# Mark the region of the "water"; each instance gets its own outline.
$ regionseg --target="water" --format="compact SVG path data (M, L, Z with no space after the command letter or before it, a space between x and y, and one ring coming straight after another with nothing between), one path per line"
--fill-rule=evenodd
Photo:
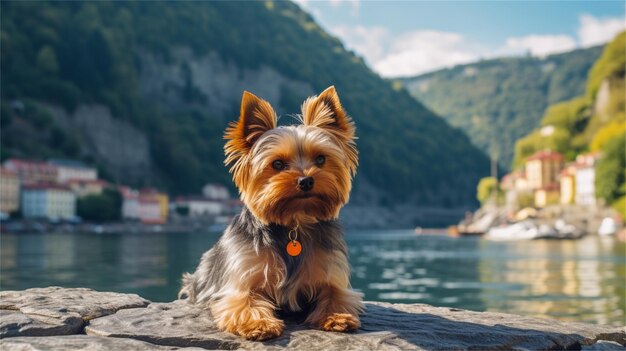
M626 254L624 244L609 238L588 237L578 241L536 241L501 243L491 242L478 238L451 238L440 236L416 236L410 231L348 232L347 237L353 269L352 282L354 288L363 292L367 300L412 303L422 303L484 311L496 311L602 324L625 325ZM194 269L202 253L213 245L219 234L178 234L156 233L135 235L55 234L1 234L0 289L9 290L55 285L69 287L89 287L93 289L135 293L154 301L169 301L175 299L181 273Z

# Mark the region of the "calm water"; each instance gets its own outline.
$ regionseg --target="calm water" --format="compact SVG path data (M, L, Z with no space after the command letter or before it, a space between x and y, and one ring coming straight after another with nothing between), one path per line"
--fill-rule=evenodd
M349 232L347 236L353 269L352 281L354 288L363 292L368 300L413 303L424 303L483 311L498 311L604 324L624 325L625 311L626 258L624 244L608 239L589 237L579 241L534 241L510 243L495 243L476 238L451 238L439 236L414 236L411 231L370 231L366 232ZM1 234L0 289L5 290L55 285L69 287L85 286L95 289L137 293L153 301L168 301L176 298L181 272L193 270L203 252L217 240L219 234L173 234L159 233L136 235L53 234Z

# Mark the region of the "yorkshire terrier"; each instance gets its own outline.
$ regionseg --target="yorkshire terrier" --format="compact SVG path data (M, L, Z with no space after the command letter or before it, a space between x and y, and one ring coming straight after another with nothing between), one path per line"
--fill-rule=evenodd
M189 302L202 305L210 310L218 328L251 340L265 340L281 335L285 323L277 316L292 313L305 314L305 323L327 331L345 332L359 329L359 315L364 308L360 294L351 290L347 247L338 220L340 208L347 203L358 161L354 123L342 107L335 88L331 86L323 92L304 101L298 125L277 126L277 116L269 103L248 92L243 94L239 119L226 130L225 159L245 207L233 220L215 246L204 254L195 272L184 274L180 296L186 296Z

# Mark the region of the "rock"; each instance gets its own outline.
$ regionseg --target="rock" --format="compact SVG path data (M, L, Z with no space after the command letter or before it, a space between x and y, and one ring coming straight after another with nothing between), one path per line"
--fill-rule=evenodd
M355 333L346 334L320 331L290 320L280 338L263 342L252 342L216 329L209 313L205 310L181 300L168 303L151 303L136 295L100 292L87 289L50 288L2 292L0 302L0 348L14 350L76 350L80 349L99 350L172 350L182 348L272 350L289 349L312 350L355 350L496 349L531 350L540 349L581 349L587 351L607 351L623 349L626 344L626 328L563 322L553 320L488 312L476 312L418 304L409 305L374 302L366 303L367 310L361 317L362 327ZM59 336L73 333L82 335Z
M325 332L311 329L307 326L288 322L287 328L281 337L265 342L252 342L215 330L209 314L205 311L182 301L152 304L147 308L122 310L113 315L92 320L85 330L88 335L134 338L161 345L188 346L228 349L291 349L312 350L443 349L579 349L584 345L593 345L598 340L614 341L622 345L626 344L626 329L566 322L496 313L485 313L446 308L439 308L426 305L411 305L380 303L367 303L367 311L361 318L362 326L357 333L347 334Z
M240 347L242 341L239 337L226 333L221 332L216 329L209 313L204 310L191 305L181 300L170 303L152 303L146 308L138 308L119 311L112 315L90 321L89 325L85 327L85 331L88 335L99 336L129 338L134 338L161 345L184 346L194 346L212 349L235 349Z
M121 309L143 307L149 305L148 301L134 294L126 294L107 292L98 292L90 289L80 288L71 288L49 287L47 288L35 288L22 291L5 291L0 293L0 337L60 335L80 333L86 321L114 313Z
M63 336L29 337L20 337L8 338L0 340L0 349L4 350L23 351L68 351L79 350L102 351L106 350L127 351L162 350L174 350L197 351L204 350L199 348L182 348L167 346L160 346L137 340L131 339L96 337L84 335L65 335Z

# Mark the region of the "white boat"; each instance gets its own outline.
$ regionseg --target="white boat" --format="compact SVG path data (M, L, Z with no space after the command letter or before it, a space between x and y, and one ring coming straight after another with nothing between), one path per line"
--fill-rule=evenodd
M598 229L598 234L601 236L608 236L613 235L617 232L618 228L618 226L616 222L613 218L609 217L605 217L602 221Z
M484 237L489 240L498 241L532 240L544 236L546 233L540 233L540 231L534 223L530 221L524 221L505 226L491 228Z

